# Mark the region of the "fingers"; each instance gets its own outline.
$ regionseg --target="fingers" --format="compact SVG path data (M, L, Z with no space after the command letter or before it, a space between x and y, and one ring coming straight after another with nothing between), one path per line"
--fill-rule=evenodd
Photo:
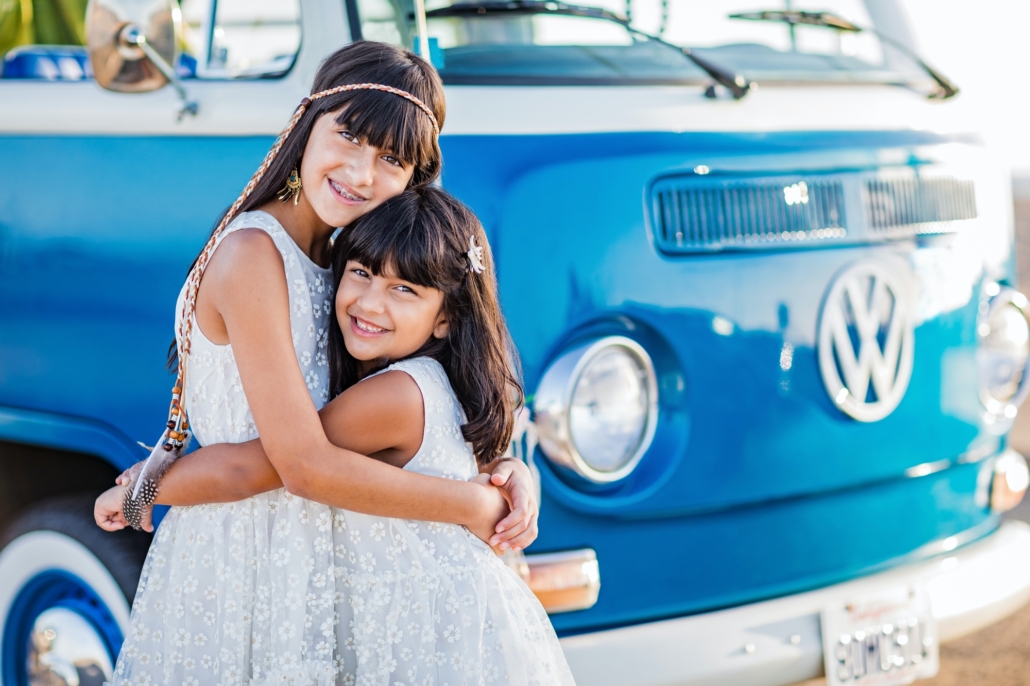
M127 525L120 513L102 512L98 510L95 513L95 519L98 526L106 531L117 531L123 529Z
M525 549L535 541L538 535L537 519L534 515L530 523L522 533L508 542L512 549L518 550Z
M124 470L116 479L115 483L118 485L126 485L131 483L132 479L140 473L145 462L141 461Z
M514 482L507 488L501 490L510 496L511 505L513 512L517 511L522 512L535 512L537 508L535 506L535 494L531 494L528 490L519 486L517 482Z
M109 524L116 514L120 514L120 512L113 509L105 502L108 495L106 492L98 497L94 506L94 514L95 522L102 528L106 528Z
M495 532L499 535L503 534L512 528L528 521L531 515L531 511L524 507L508 504L511 508L511 512L495 526ZM506 493L502 490L502 494Z
M535 494L528 489L521 487L517 481L513 481L500 490L508 501L512 511L505 519L498 523L496 531L500 532L514 524L516 520L536 515L538 507L535 501Z
M513 461L509 460L502 460L490 475L490 482L494 485L500 487L508 483L510 477L514 471Z
M101 528L105 530L113 530L109 528L112 524L111 518L103 515L95 511L95 521L97 525Z
M495 527L487 542L496 552L503 552L510 549L521 549L534 542L538 534L537 523L538 505L531 475L527 467L520 461L509 458L498 461L489 475L483 474L472 480L497 487L511 510ZM482 476L489 478L481 481Z
M538 508L535 501L535 495L528 489L520 486L518 480L513 479L506 487L501 489L511 507L511 512L496 525L495 533L488 542L503 549L512 548L518 549L526 547L537 538L537 529L536 522L538 514Z
M532 518L528 516L523 516L518 518L509 526L491 536L488 544L498 546L501 550L505 550L514 546L512 540L523 534L532 522ZM497 526L500 527L503 522Z
M106 491L97 498L94 507L94 515L95 521L99 527L107 531L118 531L127 525L122 513L122 499L123 487L115 486Z
M532 476L525 464L515 459L505 459L495 470L492 477L503 478L503 483L492 482L510 495L510 500L513 510L523 510L535 512L539 509L536 500L536 491Z

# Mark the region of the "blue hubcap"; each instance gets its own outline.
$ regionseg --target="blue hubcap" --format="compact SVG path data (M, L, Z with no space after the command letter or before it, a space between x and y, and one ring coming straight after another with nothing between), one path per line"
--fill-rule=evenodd
M74 575L62 570L49 570L38 574L22 587L11 606L4 625L2 652L3 660L2 683L8 686L30 686L29 662L38 652L50 650L53 643L58 651L75 653L85 648L68 643L78 640L96 644L98 649L106 652L106 662L113 665L123 640L121 631L106 605L86 582ZM68 636L60 636L62 632L49 627L42 628L36 625L41 618L45 622L50 618L72 630ZM58 639L64 643L55 644Z

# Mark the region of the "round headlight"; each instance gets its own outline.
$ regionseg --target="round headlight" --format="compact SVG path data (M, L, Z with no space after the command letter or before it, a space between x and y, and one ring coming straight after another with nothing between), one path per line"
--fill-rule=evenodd
M977 353L980 387L983 401L988 410L995 414L1012 418L1030 390L1030 379L1027 370L1027 364L1030 359L1030 326L1026 317L1027 299L1017 291L1004 289L990 301L978 325L979 347Z
M649 446L654 434L657 420L657 386L655 372L649 356L639 344L625 337L611 336L576 348L562 355L545 372L537 391L534 406L542 451L553 461L570 468L591 481L605 483L622 479L632 471Z

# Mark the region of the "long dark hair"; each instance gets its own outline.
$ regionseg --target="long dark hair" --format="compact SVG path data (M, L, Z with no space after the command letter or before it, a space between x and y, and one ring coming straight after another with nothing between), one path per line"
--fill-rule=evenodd
M439 176L442 165L441 152L432 122L420 108L402 97L378 90L354 90L323 97L310 104L251 193L238 209L237 214L259 208L277 198L292 170L298 168L315 122L324 114L335 113L337 123L345 126L360 139L380 149L389 150L403 162L413 164L414 170L410 186L429 184ZM441 129L446 116L445 100L442 83L436 70L425 60L411 52L389 44L358 40L338 50L326 58L319 67L312 86L312 94L346 84L376 83L404 90L418 98L432 110ZM174 339L169 347L167 365L171 370L177 366L177 347ZM220 226L224 213L214 225Z
M340 232L333 245L332 257L334 288L338 288L348 260L355 260L377 275L387 272L412 283L444 292L443 309L449 325L446 338L431 337L412 357L426 356L434 358L444 367L468 421L461 429L480 463L487 463L505 451L511 438L516 410L524 401L516 353L499 305L493 260L481 222L469 208L439 188L416 187L388 200ZM328 344L330 391L335 397L361 379L358 361L347 351L338 319L334 314L330 324ZM472 273L467 253L472 236L483 251L484 272Z

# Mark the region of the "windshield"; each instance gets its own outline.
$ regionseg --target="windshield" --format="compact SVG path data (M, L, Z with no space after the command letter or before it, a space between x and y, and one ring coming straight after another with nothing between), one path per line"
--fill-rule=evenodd
M567 16L558 3L541 4L535 9L499 8L500 3L488 3L489 11L470 11L478 1L425 0L432 58L446 84L652 84L711 83L711 78L673 46L689 47L697 56L756 82L804 81L912 83L926 78L915 62L869 33L848 33L816 26L791 26L784 23L731 19L729 14L782 9L832 12L861 27L877 28L875 18L891 20L893 29L884 31L903 41L908 37L899 33L900 10L889 0L591 0L578 4L630 19L629 26L597 16ZM391 42L411 48L416 43L413 0L358 0L363 38ZM651 34L663 40L653 40L642 34Z

